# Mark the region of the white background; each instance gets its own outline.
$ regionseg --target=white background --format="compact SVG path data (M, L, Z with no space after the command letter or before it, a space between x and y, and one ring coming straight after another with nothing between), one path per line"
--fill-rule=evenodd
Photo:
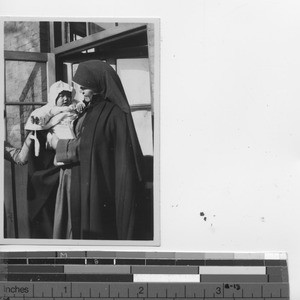
M283 0L234 0L188 0L168 0L46 1L14 1L0 0L0 14L7 16L59 17L158 17L161 21L161 63L160 116L161 120L160 149L161 248L117 248L130 250L189 251L217 252L288 251L292 300L300 299L300 148L300 2ZM14 249L32 249L24 246L13 246ZM115 250L112 247L101 247L105 249ZM48 246L46 250L58 250ZM208 218L205 222L201 212Z

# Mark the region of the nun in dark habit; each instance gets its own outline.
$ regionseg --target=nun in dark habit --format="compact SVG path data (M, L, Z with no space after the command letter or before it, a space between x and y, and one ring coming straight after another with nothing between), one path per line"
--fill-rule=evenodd
M83 114L76 120L75 127L76 138L71 140L60 140L53 134L48 141L56 151L56 160L58 164L64 164L71 169L71 177L70 196L71 202L70 215L65 217L71 218L72 232L72 239L133 240L133 235L135 216L135 208L141 194L142 178L142 166L143 156L137 136L128 102L121 82L118 75L110 65L98 60L93 60L80 63L73 80L76 84L80 85L87 107Z

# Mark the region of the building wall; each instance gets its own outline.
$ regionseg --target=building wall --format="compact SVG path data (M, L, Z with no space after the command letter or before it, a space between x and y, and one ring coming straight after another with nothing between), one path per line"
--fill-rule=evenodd
M6 61L5 68L5 76L6 80L5 89L5 99L6 103L13 102L37 102L46 101L47 95L46 64L34 62L14 61ZM10 21L4 23L4 50L11 51L34 52L42 52L49 50L49 36L48 23L44 22L20 22ZM6 105L6 139L13 145L17 147L21 146L26 134L24 130L24 125L31 111L37 107L29 106Z
M31 105L8 105L20 102L47 102L47 87L46 64L40 62L28 61L9 60L5 62L5 84L6 140L16 147L21 147L26 135L24 125L31 111L38 107ZM27 180L27 167L11 165L6 161L5 168L5 185L4 189L5 199L5 212L6 218L5 231L6 237L20 237L29 237L28 214L27 202L23 200L26 194ZM31 53L49 52L49 24L45 22L20 22L10 21L4 23L4 51L15 51Z

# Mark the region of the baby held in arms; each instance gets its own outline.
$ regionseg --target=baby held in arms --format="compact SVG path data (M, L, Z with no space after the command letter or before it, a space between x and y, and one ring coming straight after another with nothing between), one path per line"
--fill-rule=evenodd
M33 111L27 121L25 128L26 130L33 131L31 138L35 141L35 156L39 156L39 151L40 145L37 136L37 131L47 131L50 133L55 133L59 139L73 139L75 136L73 130L73 122L77 119L79 114L83 111L86 106L85 102L72 99L73 88L69 85L61 81L58 81L51 86L48 102L46 105Z
M62 139L69 139L74 137L73 131L71 127L73 122L78 116L78 114L82 112L86 106L84 102L76 101L72 99L72 92L73 88L67 84L61 81L59 81L52 85L50 89L50 94L48 102L46 105L33 111L30 116L25 126L25 130L47 130L51 128L51 131L56 133L57 136Z
M61 81L57 81L51 86L47 104L40 108L34 110L29 117L25 126L25 129L29 132L21 148L17 148L11 145L9 142L5 141L5 158L17 164L22 165L27 163L31 144L34 141L35 156L39 156L40 143L36 132L42 132L46 134L50 132L55 132L58 137L62 139L70 139L74 138L74 135L72 127L74 121L87 105L83 102L72 100L72 96L73 88L69 85Z

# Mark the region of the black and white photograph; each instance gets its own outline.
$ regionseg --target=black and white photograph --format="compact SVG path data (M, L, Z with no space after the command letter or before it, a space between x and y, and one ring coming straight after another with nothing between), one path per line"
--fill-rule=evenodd
M300 177L300 0L190 0L96 0L74 1L0 0L0 111L0 137L2 144L0 166L0 270L0 299L138 299L261 299L300 300L300 241L299 237Z
M108 19L86 20L82 19L46 20L32 19L8 19L3 21L4 83L4 161L3 242L46 243L51 239L53 243L92 242L120 245L154 245L158 243L159 229L158 191L159 133L158 65L159 57L158 32L159 19Z

